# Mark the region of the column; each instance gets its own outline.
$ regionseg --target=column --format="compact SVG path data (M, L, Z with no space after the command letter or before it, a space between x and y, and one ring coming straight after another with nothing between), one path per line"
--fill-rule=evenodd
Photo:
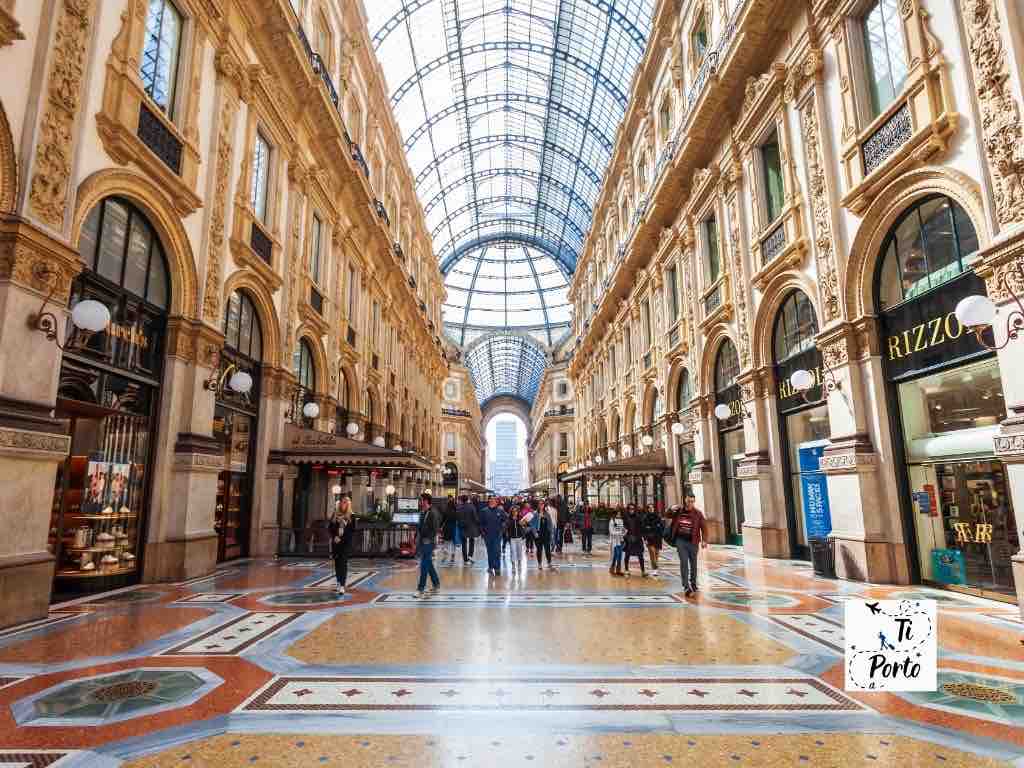
M749 417L744 418L745 457L739 463L737 473L741 480L744 507L743 544L746 553L754 556L780 558L789 556L789 543L784 509L773 503L773 484L780 473L772 469L768 437L771 427L770 411L774 377L771 369L766 367L754 372L745 373L740 378L744 404Z
M687 412L687 418L690 422L694 440L695 452L695 464L688 478L695 497L696 505L705 514L709 543L725 543L725 533L721 489L721 476L716 477L715 468L718 460L712 461L712 457L717 455L717 432L713 420L713 398L709 396L694 398L693 404Z
M217 353L223 346L224 338L221 333L199 322L178 317L168 321L167 348L159 430L167 438L156 445L153 497L143 577L147 581L178 581L213 572L217 561L218 537L214 529L218 474L224 469L224 447L212 434L215 399L214 392L204 388L204 383L217 368ZM157 500L167 500L161 508Z
M878 583L909 583L910 575L899 503L893 494L898 493L893 476L880 477L878 470L879 457L875 441L890 439L889 433L872 437L871 414L887 414L884 398L882 363L879 355L877 326L872 318L863 318L855 325L843 323L819 335L818 342L825 365L839 386L828 393L828 381L822 389L827 392L832 445L825 449L819 465L827 477L832 524L830 538L834 543L837 575L841 578Z
M61 423L53 419L62 355L56 344L29 324L29 318L39 313L46 297L53 294L44 310L53 312L57 335L63 344L69 314L67 307L71 282L81 267L77 254L19 218L0 218L0 410L0 485L4 490L4 504L0 506L0 527L6 533L0 540L0 627L47 616L55 562L48 544L56 471L70 451L70 439Z
M279 452L287 447L284 443L285 415L291 406L290 394L294 384L293 374L283 369L264 366L260 388L261 400L259 431L253 472L255 479L253 513L250 537L250 555L255 556L272 556L287 548L292 515L293 486L297 471L295 467L287 464Z

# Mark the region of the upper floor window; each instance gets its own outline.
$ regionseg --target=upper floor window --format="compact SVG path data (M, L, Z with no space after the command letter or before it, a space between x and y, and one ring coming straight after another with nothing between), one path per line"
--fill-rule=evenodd
M354 268L350 266L348 272L349 272L348 289L348 320L350 326L355 326L355 318L357 306L358 289L357 284L358 276Z
M666 273L666 279L668 299L668 305L670 321L673 323L678 319L679 313L679 303L677 277L677 270L675 266L671 266Z
M626 360L626 364L628 365L632 363L632 333L630 324L627 322L624 329L624 352Z
M629 214L628 199L623 199L621 206L621 226L623 235L627 234L629 230Z
M696 62L702 62L708 50L708 41L709 39L706 18L702 12L698 20L691 36L691 44Z
M310 269L310 274L313 282L319 284L321 279L322 259L321 253L322 249L322 223L320 218L314 213L313 218L311 238Z
M559 397L566 397L568 394L568 383L564 381L559 381L557 387L557 393Z
M908 74L907 57L902 20L897 0L876 0L862 18L862 25L865 65L871 101L872 117L880 115L902 90Z
M962 207L947 196L932 196L917 203L901 215L894 225L883 247L883 258L879 279L879 297L881 310L917 296L955 277L970 268L979 246L975 227Z
M719 248L718 230L716 217L712 214L702 225L706 259L705 262L706 286L710 287L718 280L721 274L721 268Z
M445 434L445 439L447 456L452 457L456 456L456 434L449 432Z
M646 349L650 347L652 342L652 332L649 300L645 299L642 304L641 311L643 326L643 332L644 348Z
M645 190L647 186L647 161L646 154L644 154L639 161L637 168L637 175L638 185L640 190Z
M329 27L325 19L321 17L317 19L315 28L316 40L316 52L319 53L324 60L329 66L331 59L331 40Z
M690 378L687 370L683 369L680 376L677 392L676 411L681 412L688 407L692 398L692 392Z
M672 116L670 99L666 97L662 102L659 112L659 131L662 142L667 141L670 135L672 127Z
M181 43L182 15L170 0L149 0L146 25L145 42L140 69L140 73L144 88L149 97L163 110L170 115L173 111L176 84Z
M269 180L270 156L270 147L269 143L260 132L257 132L253 154L251 201L255 217L262 223L266 223Z
M294 353L293 360L293 370L299 386L310 392L314 391L315 387L316 374L314 358L311 347L306 339L301 339Z
M777 133L773 133L769 139L761 145L760 151L763 175L766 223L774 222L781 214L784 204L784 190L779 142Z
M559 434L559 455L563 457L568 456L568 434L563 432Z
M303 0L289 0L294 12L301 17L302 8L302 4Z

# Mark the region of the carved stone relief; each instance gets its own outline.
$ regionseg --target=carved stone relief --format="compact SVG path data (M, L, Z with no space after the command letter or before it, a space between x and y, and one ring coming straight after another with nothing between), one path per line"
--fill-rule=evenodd
M831 208L820 140L815 97L807 101L801 115L802 131L807 160L807 169L814 233L815 250L820 297L825 323L830 323L839 318L841 313L833 233L831 219Z

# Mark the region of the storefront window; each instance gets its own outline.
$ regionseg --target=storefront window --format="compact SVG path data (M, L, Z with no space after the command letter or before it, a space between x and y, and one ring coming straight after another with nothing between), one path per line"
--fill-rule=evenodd
M742 528L744 520L742 485L737 473L738 461L743 458L745 446L742 422L744 410L739 382L740 364L736 349L732 341L727 339L720 348L716 362L715 372L716 404L726 404L732 414L727 420L719 420L719 453L725 509L725 520L729 543L742 544Z
M126 201L109 197L88 213L78 247L86 267L72 285L70 306L86 298L101 301L111 310L111 322L106 331L93 335L86 347L66 349L62 359L55 416L65 422L72 443L68 459L58 468L51 518L49 548L56 560L54 597L110 588L137 581L150 484L152 449L155 437L169 289L166 262L161 244L143 214Z
M883 247L883 263L880 281L880 306L883 310L920 295L954 278L969 268L979 247L975 228L963 208L950 198L943 196L934 196L923 200L901 215Z

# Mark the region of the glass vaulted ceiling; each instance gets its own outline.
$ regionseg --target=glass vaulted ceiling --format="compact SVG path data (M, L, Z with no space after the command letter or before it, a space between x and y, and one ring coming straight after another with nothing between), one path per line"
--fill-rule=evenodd
M463 347L495 329L513 329L549 346L558 341L570 326L567 287L591 221L600 186L627 103L632 77L646 46L655 0L365 0L372 39L392 92L392 101L449 293L443 314L448 335Z

